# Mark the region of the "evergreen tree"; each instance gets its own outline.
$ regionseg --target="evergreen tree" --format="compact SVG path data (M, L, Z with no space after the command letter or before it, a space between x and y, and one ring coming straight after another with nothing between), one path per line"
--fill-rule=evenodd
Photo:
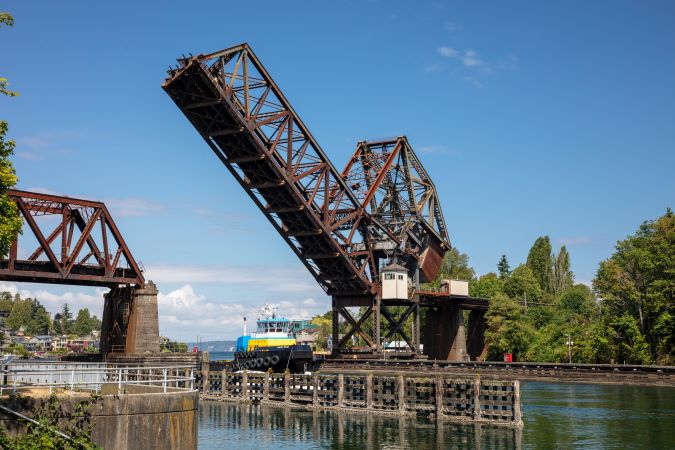
M538 237L530 250L527 259L527 265L531 270L543 291L549 293L553 292L552 248L548 236Z
M32 305L32 311L31 318L26 327L26 332L31 335L42 335L47 334L51 326L51 320L49 315L44 306L40 304L38 300L35 299L31 301Z
M565 246L562 246L559 253L554 259L553 280L553 292L555 295L559 295L573 286L574 276L570 268L570 257Z
M72 327L72 331L79 336L85 336L91 334L93 328L92 323L92 319L89 312L88 308L84 308L79 311Z
M64 303L61 311L60 324L60 329L62 334L68 334L72 333L72 328L73 322L72 317L72 313L71 313L67 303Z
M500 278L503 279L507 278L511 273L510 266L506 255L504 254L503 254L500 259L497 266Z

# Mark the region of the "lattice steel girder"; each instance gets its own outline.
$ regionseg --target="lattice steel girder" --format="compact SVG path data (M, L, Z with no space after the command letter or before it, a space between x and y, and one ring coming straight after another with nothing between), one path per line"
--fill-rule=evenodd
M8 258L0 261L0 280L47 283L101 286L115 286L121 284L142 286L145 279L106 207L103 203L53 195L13 190L8 190L7 194L16 204L22 217L28 226L24 228L24 234L28 229L39 245L26 259L18 259L18 235L12 244ZM45 216L50 216L57 219L56 227L53 219L43 223L38 223L38 219ZM43 230L48 226L53 227L48 234Z
M376 229L382 234L388 234L387 230L369 216L270 76L247 44L242 44L215 53L180 59L178 68L172 69L163 85L164 89L324 289L328 294L377 294L379 263L372 250L371 230Z
M437 192L434 185L405 136L377 141L359 142L355 151L342 172L343 177L369 215L383 225L404 244L402 250L406 257L419 262L423 281L429 281L437 276L443 254L450 249L450 243ZM405 265L405 258L401 262Z

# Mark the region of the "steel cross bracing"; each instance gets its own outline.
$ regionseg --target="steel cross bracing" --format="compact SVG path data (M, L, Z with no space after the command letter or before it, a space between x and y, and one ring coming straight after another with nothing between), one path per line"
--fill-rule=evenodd
M179 67L170 71L163 87L174 101L328 294L335 295L374 295L377 289L378 267L372 244L372 229L383 235L388 232L367 214L355 196L247 44L243 44L215 53L181 59Z
M34 237L37 247L25 258L18 258L19 236L13 241L8 258L0 261L0 280L113 287L122 284L142 286L145 278L125 243L109 212L103 203L53 195L13 190L8 190L7 194L16 204L25 224L23 234ZM25 242L23 246L34 244Z

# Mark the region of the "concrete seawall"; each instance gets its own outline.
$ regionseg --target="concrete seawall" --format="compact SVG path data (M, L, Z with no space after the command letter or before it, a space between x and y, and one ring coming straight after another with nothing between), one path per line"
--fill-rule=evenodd
M106 450L124 450L128 449L147 450L180 449L197 450L198 407L199 397L198 392L181 389L167 389L166 394L160 387L138 385L134 386L125 386L124 394L117 394L116 389L105 389L89 411L94 421L92 438L95 443ZM13 410L31 417L33 407L37 406L46 396L41 398L22 396L15 399L5 397L0 399L0 404ZM11 433L20 432L24 427L12 416L0 411L0 424ZM61 394L60 403L64 411L73 411L76 404L88 395L77 394L72 398L67 394Z

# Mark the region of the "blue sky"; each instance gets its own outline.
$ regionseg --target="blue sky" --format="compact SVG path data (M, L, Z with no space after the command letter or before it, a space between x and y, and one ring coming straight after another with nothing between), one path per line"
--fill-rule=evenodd
M288 316L307 316L329 309L330 302L160 87L166 69L182 53L208 53L247 40L336 166L341 168L359 140L406 134L437 185L452 243L468 255L479 275L493 270L501 254L507 254L513 266L523 262L534 239L548 233L555 248L567 244L578 282L591 282L599 261L609 256L616 241L632 233L643 220L660 216L675 198L675 3L669 1L471 2L221 2L173 2L7 1L0 7L15 14L16 27L0 30L1 72L22 95L0 101L0 116L10 122L10 134L18 143L14 162L20 178L19 187L106 200L133 253L160 287L161 333L181 339L236 337L243 316L265 301L280 303ZM34 285L2 285L38 297L54 312L63 301L100 312L102 290Z

